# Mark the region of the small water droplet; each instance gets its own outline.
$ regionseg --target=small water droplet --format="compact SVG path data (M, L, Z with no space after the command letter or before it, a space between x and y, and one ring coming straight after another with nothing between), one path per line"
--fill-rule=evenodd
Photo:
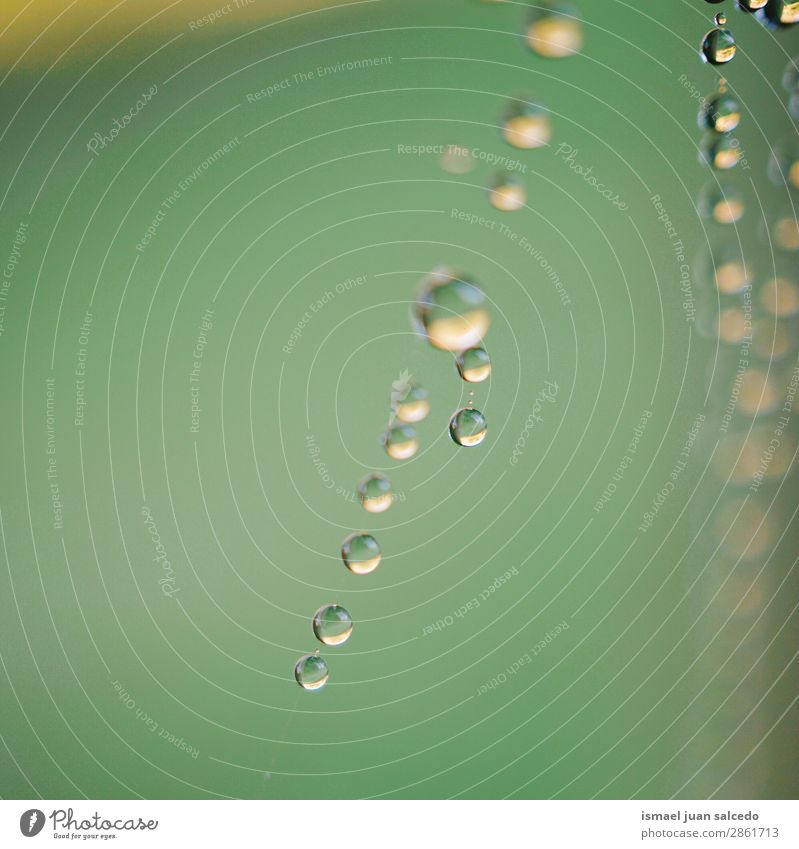
M721 93L708 99L700 110L698 117L699 126L710 129L718 133L725 133L733 131L740 124L740 104L734 96L725 93Z
M485 381L491 375L491 363L488 353L481 347L474 347L466 350L459 354L456 359L456 365L459 373L463 380L470 383L477 383Z
M705 186L699 196L697 207L702 217L713 220L720 224L728 224L735 223L741 219L745 212L745 205L743 197L739 191L732 185L713 181Z
M706 62L715 65L725 64L733 59L737 49L734 37L730 31L725 29L713 29L708 32L703 41L701 49L701 55Z
M727 24L727 18L725 13L721 13L716 14L714 19L717 26L722 27Z
M485 418L480 411L468 407L460 410L454 414L450 422L449 429L450 435L454 442L463 447L475 447L483 441L487 432L487 426Z
M390 427L383 435L382 440L384 448L389 457L396 460L404 460L412 458L418 451L419 445L415 429L409 425L405 424L400 424Z
M519 175L503 172L496 175L489 186L488 194L491 205L498 210L508 212L517 211L525 206L527 199L527 192L523 181Z
M377 473L371 473L363 478L359 484L357 490L360 501L366 511L372 513L383 513L392 506L394 499L391 483L384 475Z
M322 689L327 682L329 675L329 671L326 662L316 654L302 656L297 662L294 669L295 678L300 687L308 691L316 691Z
M534 149L547 145L552 138L552 126L549 113L543 106L533 100L525 99L514 99L507 107L503 123L503 136L506 141L513 146L522 149Z
M352 533L343 541L341 552L344 563L348 570L357 575L367 574L375 570L381 562L381 549L375 538L367 533Z
M414 383L409 384L393 394L394 400L393 412L400 421L409 424L417 423L425 419L430 410L429 397L427 392L421 385Z
M528 12L527 17L526 39L529 47L539 55L548 58L561 58L573 55L581 50L584 42L583 26L576 8L570 3L557 0L538 0Z
M316 638L325 645L334 646L341 645L347 641L351 635L353 627L352 618L347 610L337 604L328 604L320 608L314 615L312 625Z
M708 165L717 170L728 170L736 166L742 157L742 152L740 144L735 138L725 134L714 134L707 135L700 145L699 159L701 163Z

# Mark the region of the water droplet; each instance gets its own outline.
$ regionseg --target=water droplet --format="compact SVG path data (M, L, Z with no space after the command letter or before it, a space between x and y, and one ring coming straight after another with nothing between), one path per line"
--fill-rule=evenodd
M741 219L745 212L745 205L743 197L735 187L725 183L720 184L713 182L706 185L700 193L697 205L699 212L704 218L711 219L720 224L728 224L735 223Z
M393 411L398 420L407 424L417 423L425 419L430 410L429 397L427 391L417 383L410 383L404 387L392 394L393 402Z
M534 149L547 145L552 138L552 125L548 111L541 105L531 100L516 99L511 101L506 111L503 124L503 137L512 146L523 149Z
M363 478L357 488L359 498L362 505L367 512L374 513L383 513L392 506L394 498L391 483L384 475L377 473L371 473Z
M700 146L699 157L699 162L710 166L717 170L728 170L736 166L742 157L742 150L738 140L726 134L708 134L703 140Z
M315 654L302 656L297 662L294 669L295 678L298 684L304 689L310 691L316 691L322 689L327 682L329 675L329 671L326 663L324 659Z
M764 11L765 17L768 22L776 26L789 26L799 21L799 0L768 0L765 6Z
M527 19L526 40L530 48L539 55L548 58L561 58L573 55L581 50L584 42L583 26L576 8L569 3L556 0L537 0L535 6L528 11Z
M716 65L725 64L734 58L736 51L735 39L730 31L725 29L713 29L707 33L703 41L701 49L701 55L703 59L711 64Z
M490 325L490 319L486 296L475 283L449 268L441 266L428 275L423 282L415 307L414 314L419 329L433 346L442 350L457 352L478 344L484 337Z
M786 182L793 188L799 188L799 143L795 137L778 140L774 145L768 167L769 178L778 186L784 186Z
M465 447L475 447L483 441L487 432L487 426L485 418L480 411L470 408L463 408L453 415L449 427L450 436L456 444Z
M721 93L708 100L699 112L698 119L700 126L714 131L718 133L728 133L735 129L740 123L740 106L736 98L726 93Z
M384 448L389 457L396 460L404 460L409 459L417 453L419 445L415 429L407 424L401 424L390 427L383 435L382 440Z
M780 319L792 317L799 313L799 287L793 282L783 277L776 277L762 286L759 293L759 300L761 305L766 312Z
M450 173L459 175L468 173L474 169L475 165L475 161L470 149L456 144L449 144L445 149L441 156L440 162L442 169Z
M782 79L782 85L785 91L791 94L799 92L799 55L788 62L785 68Z
M715 15L714 20L717 26L722 27L727 24L727 18L725 13L719 13Z
M741 292L751 285L752 279L752 273L745 263L740 248L737 244L730 244L714 250L713 260L715 285L720 293L730 295L736 294Z
M739 0L739 6L746 11L752 12L763 8L769 0Z
M523 181L518 175L504 172L495 176L489 187L489 200L492 206L501 211L517 211L525 206L527 199L527 193Z
M351 635L353 627L352 618L347 610L337 604L328 604L318 609L313 618L313 631L319 641L326 645L337 646L346 642Z
M793 251L799 250L799 221L790 210L786 210L776 218L772 227L772 233L775 244L780 248L784 250Z
M354 574L368 574L377 568L381 560L381 549L376 539L367 533L356 532L347 536L342 545L342 558L346 567Z
M457 356L456 361L456 365L459 373L463 380L470 383L477 383L485 381L491 375L491 363L488 353L481 347L474 347L464 351Z

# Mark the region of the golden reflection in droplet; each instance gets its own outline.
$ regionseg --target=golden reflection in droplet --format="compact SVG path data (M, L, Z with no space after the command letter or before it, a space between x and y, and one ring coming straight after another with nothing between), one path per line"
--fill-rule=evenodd
M527 42L530 48L539 55L548 58L560 58L567 57L579 52L582 48L584 40L583 28L580 22L572 18L557 16L547 16L533 22L527 30Z
M718 335L721 341L730 344L735 344L740 342L746 337L748 330L748 321L742 309L738 307L730 307L722 310L719 316L717 324Z
M752 416L767 414L774 411L779 405L781 398L773 379L760 369L756 368L748 368L741 374L738 399L738 407L742 413Z
M739 260L730 260L719 263L716 267L715 272L716 284L719 291L725 294L735 294L744 290L749 283L751 278L749 270L743 261Z
M792 349L794 342L794 338L786 321L777 320L773 318L759 318L753 323L752 336L752 348L755 355L761 358L771 360L779 360L786 356Z
M799 311L799 287L793 282L781 277L777 277L764 284L760 290L759 295L760 304L766 312L779 318L784 318L796 315Z

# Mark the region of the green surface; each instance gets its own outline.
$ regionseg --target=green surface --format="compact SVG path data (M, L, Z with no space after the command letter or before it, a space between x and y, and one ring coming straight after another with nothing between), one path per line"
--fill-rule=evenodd
M698 162L697 93L711 94L720 70L700 63L697 49L715 7L698 2L647 4L584 0L586 47L568 60L545 60L531 53L520 38L522 6L449 0L384 0L238 29L234 17L177 38L150 24L120 47L8 74L2 85L4 124L0 175L3 258L12 254L17 228L27 227L3 312L0 633L1 794L6 797L632 797L789 797L795 794L796 645L796 488L790 477L769 481L743 504L769 511L766 546L727 545L724 508L749 492L718 459L723 414L740 356L705 333L719 304L698 258L706 244L740 237L759 288L778 267L795 275L796 259L764 240L762 222L796 198L765 179L770 142L795 133L779 80L798 39L728 9L740 54L723 71L745 108L738 133L748 160L731 177L749 207L737 232L698 219L694 199L712 172ZM449 417L469 396L451 359L414 336L407 316L421 276L445 262L475 277L492 301L491 381L473 387L490 429L480 448L459 450L446 434ZM443 172L437 155L400 153L400 148L451 143L519 161L529 198L525 210L500 214L488 204L485 187L497 169L483 160L466 176ZM413 461L395 464L379 447L392 384L406 370L430 391L432 413L418 428L422 449ZM347 607L356 625L346 646L323 649L331 681L318 693L302 692L292 677L295 660L319 647L310 628L314 611L332 601ZM509 97L530 92L552 111L551 147L519 152L503 142L498 125ZM339 559L340 542L354 529L376 534L384 560L370 576L350 575ZM385 515L366 515L354 491L365 471L387 470L399 499ZM112 142L89 153L93 133L105 134L154 85L157 90ZM763 362L782 400L798 360L795 345L780 363ZM660 212L668 215L684 248L693 303L683 298L680 267ZM645 513L670 479L675 487L645 530ZM380 64L319 75L315 69L372 58ZM683 469L676 465L700 415L705 419ZM618 201L610 202L574 166L589 168ZM738 408L728 432L753 426ZM247 97L288 80L270 96ZM610 483L617 491L595 510Z

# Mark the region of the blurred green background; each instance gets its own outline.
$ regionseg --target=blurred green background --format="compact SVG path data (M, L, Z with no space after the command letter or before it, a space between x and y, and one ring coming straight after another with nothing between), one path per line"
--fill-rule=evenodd
M450 0L377 0L319 9L235 5L205 26L196 23L213 5L182 3L162 18L97 3L96 28L54 38L70 17L52 20L48 50L8 53L2 72L2 405L0 680L0 792L4 797L481 798L783 798L796 794L796 552L795 421L779 424L797 375L795 193L766 174L775 143L795 152L796 130L780 80L798 42L795 31L774 32L726 2L739 54L723 69L701 64L697 48L719 7L695 0L639 6L614 0L581 2L585 43L578 56L546 60L524 42L525 4ZM488 417L489 435L479 449L459 449L447 437L448 417L469 398L451 359L414 335L408 316L422 276L443 262L474 276L492 302L492 380L475 387L474 403ZM741 104L742 163L721 177L699 159L698 98L714 93L722 73ZM389 461L380 445L392 382L406 371L431 391L432 413L418 428L422 450L410 462ZM346 646L324 650L331 681L315 694L293 682L294 662L317 647L309 622L318 606L335 600L352 612L356 627ZM501 136L502 114L512 96L535 97L551 111L552 139L538 150L514 150ZM340 542L353 529L375 533L385 556L371 576L350 575L339 560ZM701 188L721 178L740 192L747 213L725 226L696 213ZM352 495L361 475L386 468L400 497L389 512L370 517ZM507 157L527 188L527 206L513 214L492 208L485 189ZM719 292L713 262L731 254L748 285ZM441 147L454 144L478 152L467 174L442 168ZM590 172L627 206L610 203L576 166ZM759 322L756 336L736 330L746 318Z

